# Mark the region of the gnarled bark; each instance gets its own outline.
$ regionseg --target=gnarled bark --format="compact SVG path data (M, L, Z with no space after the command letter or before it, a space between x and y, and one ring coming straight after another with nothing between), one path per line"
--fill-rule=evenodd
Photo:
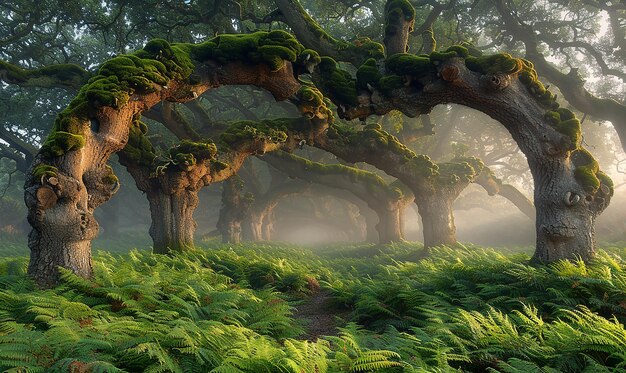
M192 100L208 89L231 84L248 84L268 89L278 101L292 96L300 86L289 62L285 62L281 69L274 71L266 63L246 64L239 62L218 63L214 61L193 61L193 70L189 77L181 78L180 72L160 77L161 81L167 80L167 85L149 82L149 89L129 89L125 91L96 91L96 86L88 88L79 95L57 123L65 131L49 137L50 145L37 155L25 184L25 200L29 210L28 219L33 229L29 237L29 246L31 250L29 273L39 285L48 286L58 282L58 265L67 268L84 277L91 277L91 240L97 235L98 227L92 212L116 192L117 183L106 163L109 157L127 144L130 126L140 113L163 101L182 102ZM169 46L158 40L147 53L155 53L154 48L158 45L162 53L153 58L173 54ZM171 60L168 66L178 66L185 63L178 60ZM100 70L102 74L112 74L112 70ZM111 61L111 68L118 65ZM49 171L44 172L44 167L49 167ZM95 80L90 84L101 84Z

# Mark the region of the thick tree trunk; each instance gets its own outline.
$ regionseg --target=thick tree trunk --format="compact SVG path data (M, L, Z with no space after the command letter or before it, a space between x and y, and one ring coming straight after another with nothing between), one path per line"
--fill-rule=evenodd
M150 207L152 222L149 232L154 242L153 253L166 254L172 251L183 251L193 249L194 245L193 236L196 228L196 224L193 218L193 213L198 204L199 200L196 192L192 191L185 190L172 194L166 194L158 191L154 192L148 192L147 195Z
M416 202L423 226L424 247L429 248L442 245L453 245L457 243L456 236L456 228L454 223L454 219L452 206L455 198L450 198L440 193L434 193L430 195L421 195L416 198Z
M376 211L379 221L376 227L379 237L378 243L383 244L393 242L400 242L404 240L402 233L401 220L400 216L401 212L400 209L377 209Z
M92 273L91 250L91 239L88 239L79 241L65 242L54 236L41 236L37 231L33 230L29 235L29 244L32 248L28 272L35 281L41 286L48 287L53 285L58 282L59 276L58 267L60 266L70 270L79 276L87 278L91 277Z
M537 245L533 260L551 262L561 259L575 259L580 257L584 260L590 259L595 252L594 224L598 211L602 211L610 198L610 190L603 184L596 194L587 194L572 175L571 166L562 159L556 159L549 162L544 162L541 167L531 167L535 183L535 196L537 231Z
M32 171L28 174L24 200L29 208L28 220L32 228L28 242L31 254L28 272L37 284L44 287L50 287L58 283L59 277L58 267L62 267L70 270L82 277L88 278L92 275L91 242L98 234L99 226L93 215L94 208L107 200L117 191L117 182L112 185L103 181L110 172L103 165L83 174L81 179L86 187L82 187L76 178L58 173L44 175L35 182ZM73 157L67 157L66 161L72 164L81 160L78 153ZM89 189L91 194L86 194Z
M258 242L263 240L263 223L264 215L255 214L251 214L246 222L250 229L250 240Z

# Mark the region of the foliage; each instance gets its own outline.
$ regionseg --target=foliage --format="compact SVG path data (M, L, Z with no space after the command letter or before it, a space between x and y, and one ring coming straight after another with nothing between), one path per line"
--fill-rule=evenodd
M122 256L101 252L95 257L95 279L89 282L64 271L62 284L53 290L37 290L25 275L26 259L21 257L0 259L0 364L3 369L27 369L31 371L94 371L335 372L489 371L511 372L602 371L626 369L626 332L623 326L626 316L625 249L612 248L601 252L593 262L563 261L548 266L527 264L527 254L469 247L434 249L426 260L421 246L409 244L330 247L314 251L291 247L263 245L224 246L170 257L134 251ZM335 308L351 310L351 321L336 334L313 341L293 339L300 331L290 302L316 290L317 283L332 294Z

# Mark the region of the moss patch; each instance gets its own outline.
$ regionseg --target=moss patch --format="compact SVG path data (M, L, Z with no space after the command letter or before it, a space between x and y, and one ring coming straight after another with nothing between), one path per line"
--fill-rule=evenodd
M369 87L378 88L378 83L382 76L380 71L376 59L370 58L363 63L358 69L356 73L356 85L357 89L362 90L369 90Z
M40 180L43 176L50 177L56 177L58 173L58 168L48 165L44 164L40 164L34 168L33 171L33 175L36 180Z
M570 110L562 108L557 109L559 110L545 112L545 116L546 120L559 132L569 137L572 143L572 149L576 149L580 146L582 139L581 123Z
M62 131L57 131L50 134L44 143L41 149L41 153L44 157L51 158L60 156L70 151L79 149L83 147L85 143L85 139L84 136Z
M398 53L388 58L385 62L386 69L391 72L398 75L409 75L418 79L422 77L436 73L436 69L429 57L418 56L406 53Z
M136 117L129 130L129 136L128 143L120 153L128 161L138 166L148 167L152 167L157 156L154 148L145 135L147 132L147 126Z
M221 142L228 147L233 148L246 141L260 139L271 142L278 143L287 141L287 131L294 121L290 120L267 120L265 121L242 121L231 124L229 128L220 135Z
M319 55L310 49L304 54L305 48L290 34L281 30L275 30L270 32L261 31L249 34L221 35L199 45L189 45L192 55L198 60L202 61L212 59L222 63L233 61L240 61L246 63L267 63L273 71L279 71L284 65L285 61L295 62L301 53L305 59L307 54L315 61Z
M599 171L599 165L597 161L587 150L580 148L571 153L572 162L576 168L575 169L574 174L577 181L582 185L586 192L591 193L595 193L600 186L600 180L597 175Z
M348 72L339 68L339 66L336 61L329 57L322 57L318 67L320 79L320 84L322 88L328 95L332 101L340 105L356 106L358 104L356 88L356 82Z
M298 107L299 111L307 118L311 118L318 113L327 118L330 123L334 120L334 116L332 110L330 110L330 101L322 95L322 93L315 87L303 85L296 94L299 100Z
M416 12L414 8L408 0L388 0L385 5L385 36L393 36L400 32L400 29L405 22L413 22L415 18Z
M37 69L27 70L0 60L0 71L5 71L5 78L8 83L46 86L55 87L53 86L77 87L87 80L90 74L80 66L72 64L61 64L48 66Z
M481 56L480 57L468 56L465 60L466 65L470 70L479 72L482 74L494 75L495 74L514 74L520 72L524 66L521 59L513 58L509 53L497 53L497 54Z

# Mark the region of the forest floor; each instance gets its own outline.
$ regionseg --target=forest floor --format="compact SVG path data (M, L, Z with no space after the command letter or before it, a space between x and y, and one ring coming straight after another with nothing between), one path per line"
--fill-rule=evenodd
M332 300L329 292L325 290L321 290L314 293L301 304L296 306L296 309L293 315L294 319L304 321L304 328L306 332L298 339L314 341L323 336L336 336L338 332L338 328L345 324L345 318L349 315L349 311L338 311L331 306Z

